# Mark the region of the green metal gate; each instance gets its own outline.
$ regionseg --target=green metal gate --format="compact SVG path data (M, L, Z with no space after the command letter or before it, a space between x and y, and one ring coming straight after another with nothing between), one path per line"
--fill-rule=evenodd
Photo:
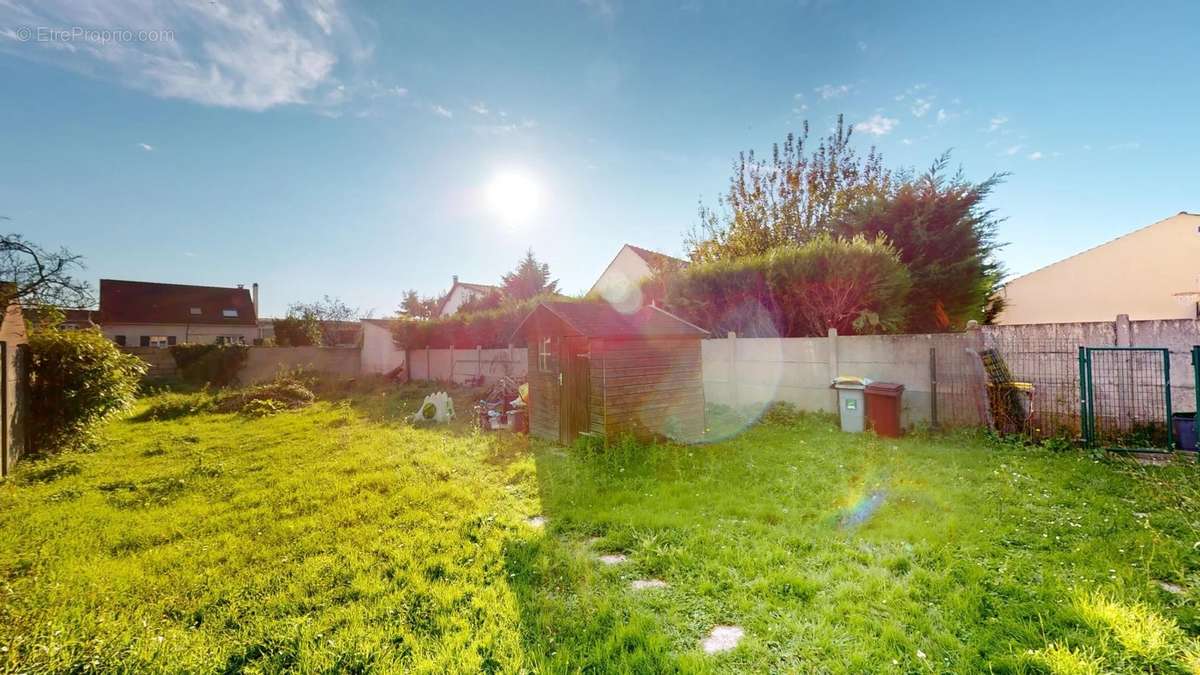
M1079 347L1081 426L1085 443L1092 447L1103 447L1114 450L1171 451L1176 446L1173 432L1169 349L1162 348L1119 347Z

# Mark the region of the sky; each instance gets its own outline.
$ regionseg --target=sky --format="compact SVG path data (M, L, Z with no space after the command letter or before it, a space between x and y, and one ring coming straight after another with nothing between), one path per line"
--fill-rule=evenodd
M49 248L66 247L86 258L84 277L221 285L261 283L262 316L282 315L290 303L334 296L376 317L392 315L405 288L431 295L447 289L455 273L464 281L495 284L531 246L568 293L586 291L625 242L681 256L699 204L716 205L738 151L766 152L807 120L818 137L843 113L859 149L876 146L888 167L921 169L946 150L970 180L1009 173L987 204L1000 219L1001 258L1011 275L1024 273L1182 211L1200 212L1200 2L756 2L575 0L511 3L190 0L186 1L0 0L0 205L1 225Z

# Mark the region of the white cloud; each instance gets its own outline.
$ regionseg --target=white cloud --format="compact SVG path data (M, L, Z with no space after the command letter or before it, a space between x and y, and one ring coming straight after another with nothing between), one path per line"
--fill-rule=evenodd
M1127 142L1115 144L1108 146L1109 150L1119 151L1124 150L1138 150L1141 146L1140 142L1136 141L1130 141L1132 142Z
M920 98L915 98L911 107L911 111L914 116L919 118L928 113L932 106L932 99Z
M1005 115L998 115L990 119L989 123L988 132L993 132L998 130L1010 120Z
M851 91L853 85L845 84L837 85L825 84L814 89L814 92L818 94L821 98L827 100L844 96Z
M528 119L524 119L520 124L515 123L484 125L477 125L472 127L473 131L482 136L498 136L507 135L519 131L533 129L538 126L536 121Z
M487 106L483 102L479 102L470 106L470 110L480 115L486 115L490 112Z
M611 23L615 20L618 10L618 6L609 0L580 0L580 2L593 16L607 23Z
M864 41L861 40L857 42L857 46L860 52L866 52L868 49L868 44Z
M894 118L889 118L877 113L870 118L854 125L855 130L878 136L889 134L900 122Z
M913 140L909 138L905 138L901 140L901 143L905 145L911 145L913 144Z
M454 116L452 111L440 105L433 105L429 108L433 113L444 118L450 119Z
M959 112L950 111L944 108L939 108L936 115L936 121L938 124L942 124L959 116Z
M358 61L371 52L356 33L339 0L305 0L259 3L248 0L177 2L172 3L144 0L109 2L70 0L0 0L0 25L31 26L66 29L80 25L98 31L153 31L156 39L106 40L97 36L23 42L0 38L0 52L48 63L165 98L180 99L207 105L260 111L280 105L324 103L327 91L339 84L336 70L341 63Z
M1009 147L1002 153L1007 156L1011 156L1015 155L1023 149L1024 145L1017 144Z
M1028 159L1036 161L1044 158L1044 154L1040 151L1036 151L1028 155Z
M136 145L143 150L149 152L155 149L152 145L142 142L141 142Z

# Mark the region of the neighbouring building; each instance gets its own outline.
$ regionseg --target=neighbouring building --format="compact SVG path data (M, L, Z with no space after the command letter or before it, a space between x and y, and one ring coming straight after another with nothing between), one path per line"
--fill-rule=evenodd
M669 269L687 266L687 261L631 245L625 244L597 280L589 291L589 295L599 296L617 308L631 312L644 304L640 288L641 282L657 273Z
M243 285L232 288L100 279L100 296L99 323L104 335L119 345L130 347L163 347L185 343L206 343L252 344L259 335L256 313L256 300ZM255 296L258 284L253 284Z
M361 369L362 373L386 374L405 364L405 350L396 344L393 338L393 328L396 323L396 319L363 319L362 324Z
M359 342L362 335L362 328L359 321L322 321L320 323L323 339L329 338L328 343L323 346L350 347L359 346ZM273 318L261 318L257 320L258 330L258 337L264 340L274 340L276 336L274 322L279 319Z
M533 436L568 444L584 433L610 438L626 433L638 436L664 437L680 441L696 441L702 436L705 424L705 405L700 342L707 332L651 304L628 314L601 302L542 302L519 324L514 336L523 336L527 345L530 429Z
M449 291L442 301L438 309L438 317L446 317L455 314L464 303L471 299L483 297L491 293L501 291L501 287L492 285L460 282L457 275L454 275L452 285Z
M1181 212L1176 215L1131 232L1123 236L1007 282L1000 292L1005 305L996 322L1002 324L1023 324L1110 321L1119 314L1126 314L1133 320L1176 319L1200 319L1200 222L1200 214Z

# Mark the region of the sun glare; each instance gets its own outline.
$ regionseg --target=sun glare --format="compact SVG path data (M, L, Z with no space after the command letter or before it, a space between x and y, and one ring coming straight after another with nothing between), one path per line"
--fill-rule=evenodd
M490 181L486 189L487 204L491 211L507 223L515 224L527 221L535 215L541 206L543 196L541 187L535 178L527 174L514 171L505 171L497 174Z

